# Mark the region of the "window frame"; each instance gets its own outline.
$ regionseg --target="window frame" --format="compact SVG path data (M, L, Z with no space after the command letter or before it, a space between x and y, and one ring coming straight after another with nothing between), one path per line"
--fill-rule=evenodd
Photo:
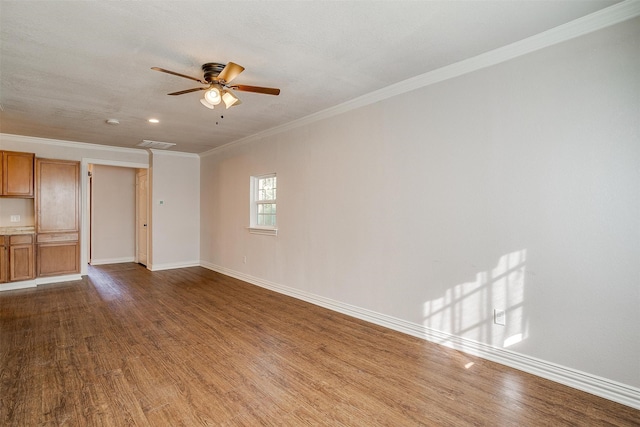
M248 228L250 232L254 234L277 235L277 212L273 214L274 221L274 225L259 225L258 222L259 215L258 210L260 205L271 204L277 206L277 174L274 173L252 176L251 175L250 182L250 224ZM276 181L275 189L276 191L276 197L273 199L259 199L259 184L260 180L266 179L275 177Z

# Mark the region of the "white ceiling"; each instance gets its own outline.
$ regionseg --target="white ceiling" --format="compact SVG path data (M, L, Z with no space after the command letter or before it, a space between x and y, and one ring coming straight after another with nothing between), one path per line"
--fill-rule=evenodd
M0 1L0 132L6 133L133 148L144 139L177 143L172 151L199 153L342 103L384 87L525 38L612 5L618 1L349 1L234 1ZM280 97L236 91L243 104L228 110L204 108L199 102L202 92L167 97L167 93L200 86L197 82L150 70L155 66L201 78L201 63L233 61L247 68L233 83L279 88ZM120 120L119 126L105 124L110 117ZM159 125L146 122L151 117L160 119Z

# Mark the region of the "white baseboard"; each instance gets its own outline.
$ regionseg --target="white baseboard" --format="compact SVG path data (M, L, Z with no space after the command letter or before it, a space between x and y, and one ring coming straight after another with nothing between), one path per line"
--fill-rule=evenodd
M102 265L109 264L126 263L135 262L135 257L130 257L113 258L105 259L92 259L90 263L92 265Z
M200 266L240 280L344 314L423 339L529 373L632 407L640 410L640 389L543 360L440 331L380 313L268 281L201 260Z
M4 291L24 289L31 288L45 284L58 283L70 281L82 280L82 276L79 274L74 274L70 275L47 277L41 277L31 280L15 282L6 283L0 285L0 291Z
M154 264L150 264L146 267L152 271L158 271L172 269L191 267L199 266L201 265L200 261L189 261L185 262L170 263Z
M23 289L36 287L37 285L35 280L30 280L26 281L12 282L1 284L0 285L0 291L6 291Z
M49 284L81 280L82 276L79 274L73 274L69 275L58 276L46 277L41 277L36 279L35 281L38 286L45 284Z

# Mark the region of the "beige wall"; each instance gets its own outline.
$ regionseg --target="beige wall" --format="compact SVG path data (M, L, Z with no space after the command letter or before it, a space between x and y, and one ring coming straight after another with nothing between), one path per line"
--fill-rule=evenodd
M200 160L198 155L156 150L152 150L150 178L150 185L151 197L150 204L151 226L150 252L151 258L149 268L155 270L200 265L200 235Z
M0 198L0 227L25 226L34 226L34 199L8 198ZM20 215L20 221L16 222L11 222L11 215Z
M92 229L92 249L91 264L101 264L123 262L133 262L135 258L135 217L136 213L135 204L135 169L101 165L92 165L92 196L93 202Z

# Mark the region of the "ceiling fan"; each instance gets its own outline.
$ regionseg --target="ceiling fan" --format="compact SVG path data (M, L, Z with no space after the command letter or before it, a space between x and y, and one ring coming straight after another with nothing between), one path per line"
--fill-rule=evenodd
M194 77L157 67L153 67L150 69L190 79L208 86L189 89L167 94L174 96L199 91L206 91L203 98L199 101L206 107L212 109L222 101L227 109L234 105L238 105L242 102L231 92L233 90L273 95L279 95L281 89L244 85L230 85L230 82L238 76L245 68L233 62L229 62L228 64L212 63L203 64L201 68L204 74L202 79Z

